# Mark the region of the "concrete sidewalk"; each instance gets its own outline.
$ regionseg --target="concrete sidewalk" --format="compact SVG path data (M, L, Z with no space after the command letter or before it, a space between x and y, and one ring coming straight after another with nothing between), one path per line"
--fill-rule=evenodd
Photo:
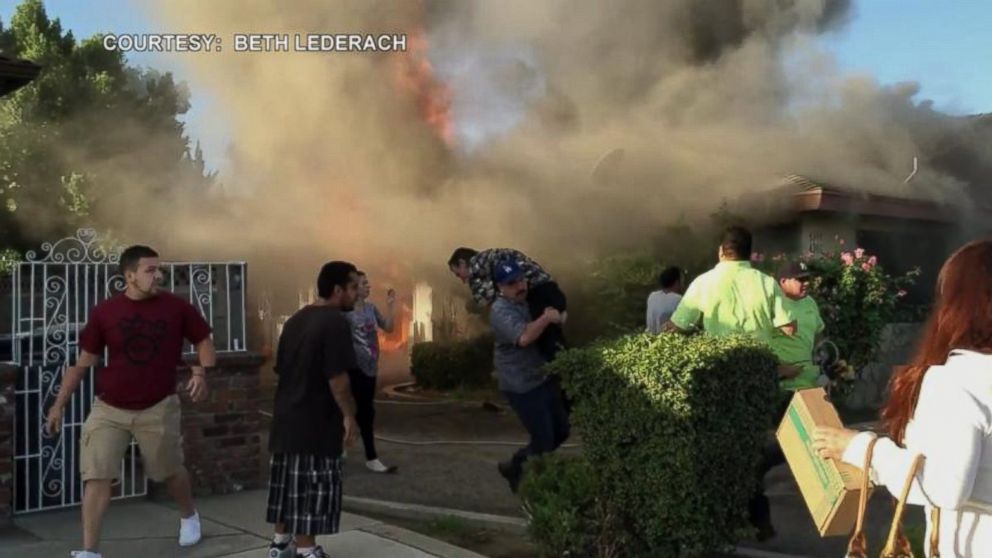
M177 541L179 519L176 510L165 504L140 499L112 502L104 523L101 551L105 558L132 557L150 558L169 557L200 558L229 557L233 558L264 557L273 528L264 521L266 491L248 491L236 494L198 499L197 506L203 522L203 540L192 548L180 548ZM477 554L419 534L356 515L345 513L342 519L341 531L338 535L319 537L318 542L332 557L361 558L485 558ZM78 507L65 510L26 515L15 518L14 527L0 532L0 558L21 558L29 556L68 557L70 551L79 549L81 540L80 513Z

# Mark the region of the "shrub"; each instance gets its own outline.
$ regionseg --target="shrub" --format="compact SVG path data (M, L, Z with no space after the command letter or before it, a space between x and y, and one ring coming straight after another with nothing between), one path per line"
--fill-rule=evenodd
M617 536L622 532L615 528L612 514L608 510L607 501L600 497L601 492L595 472L587 459L580 456L564 456L557 454L552 454L527 463L526 472L519 492L528 521L528 531L532 540L538 543L541 557L556 558L564 556L605 558L620 556Z
M649 294L657 288L658 276L664 267L659 260L645 253L631 255L611 256L593 261L588 265L582 282L574 297L570 295L569 306L569 340L581 343L599 338L644 331L646 301Z
M890 276L878 263L876 258L859 248L851 252L842 252L838 255L822 254L804 256L815 277L812 283L813 294L819 303L828 334L848 362L858 369L872 362L878 353L883 326L899 319L902 309L901 300L919 272L915 270L903 276Z
M711 215L708 223L694 220L691 224L682 217L675 225L658 228L656 236L639 239L636 250L620 254L614 253L593 259L563 278L562 284L569 298L569 319L566 333L572 346L580 346L598 339L644 331L647 295L658 288L658 275L668 265L678 265L691 278L713 267L720 232L726 225L740 221L726 209L730 206L725 201L719 210Z
M23 259L21 255L18 251L8 248L0 249L0 276L5 276L11 274L15 266Z
M466 340L416 343L412 348L411 363L411 371L418 385L428 389L449 390L459 388L477 388L490 386L493 382L493 338L487 334Z
M585 455L595 475L595 491L604 509L612 512L610 538L598 542L598 546L621 545L619 556L670 557L700 556L734 545L746 524L746 508L756 484L755 471L771 422L777 390L775 378L776 359L766 346L750 338L640 334L564 352L549 367L562 376L565 388L575 401L571 420L582 433ZM558 529L584 526L584 515L570 520L556 519ZM575 508L574 497L561 497L561 518ZM556 532L534 542L551 546L563 536ZM552 511L544 511L545 517L556 517ZM543 526L536 534L550 532ZM571 534L578 539L585 535L578 532Z

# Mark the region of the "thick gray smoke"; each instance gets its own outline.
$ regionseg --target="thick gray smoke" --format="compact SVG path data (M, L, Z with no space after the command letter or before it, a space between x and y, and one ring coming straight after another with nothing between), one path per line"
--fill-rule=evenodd
M961 195L962 183L930 166L930 158L955 128L954 120L914 101L915 85L883 87L869 77L845 77L816 45L815 36L854 17L847 0L542 0L402 2L239 2L162 1L160 11L170 23L187 31L217 33L402 32L426 35L434 75L414 52L401 55L226 52L190 58L198 84L210 89L232 124L235 166L223 178L227 191L236 195L229 217L185 223L177 216L178 246L226 247L279 277L295 271L311 273L313 263L332 257L349 258L383 271L441 270L452 247L513 245L542 257L578 256L652 237L664 224L683 216L703 215L742 194L771 188L782 175L796 173L870 192L953 200ZM438 117L457 120L453 146L438 137ZM918 156L922 167L911 184L902 183ZM451 112L443 111L445 93L451 98ZM421 85L409 87L411 71Z

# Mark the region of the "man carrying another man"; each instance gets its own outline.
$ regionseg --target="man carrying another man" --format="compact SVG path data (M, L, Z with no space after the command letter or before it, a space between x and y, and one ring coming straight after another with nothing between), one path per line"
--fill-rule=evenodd
M565 321L567 306L566 297L552 277L538 264L519 251L505 248L488 249L480 252L470 248L461 247L455 250L448 261L449 268L460 280L469 285L474 302L482 307L493 304L499 294L498 286L494 280L495 266L510 261L515 262L526 278L529 288L526 301L532 319L538 319L548 307L555 308L562 316L560 323L549 324L537 341L537 349L544 360L550 362L565 343L561 325Z
M524 462L531 457L555 451L568 437L570 428L567 413L559 384L542 370L546 360L538 351L536 343L549 326L561 323L562 317L558 310L548 305L535 320L528 305L528 282L525 272L515 259L509 259L495 266L493 277L499 293L491 309L490 320L495 340L494 361L500 389L531 437L528 446L517 451L508 462L499 462L499 472L508 482L512 491L516 491L522 476Z

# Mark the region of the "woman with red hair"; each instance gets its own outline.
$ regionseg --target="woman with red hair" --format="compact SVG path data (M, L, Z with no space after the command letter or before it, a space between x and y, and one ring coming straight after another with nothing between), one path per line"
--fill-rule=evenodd
M912 365L896 373L891 380L889 399L881 415L889 437L880 438L875 445L870 474L874 484L885 485L892 494L899 494L916 455L924 455L925 461L912 486L908 503L926 506L928 538L933 529L931 510L939 508L940 557L984 558L992 556L992 241L977 241L964 246L946 260L938 279L934 306ZM821 455L862 468L872 433L821 427L814 434L814 447Z

